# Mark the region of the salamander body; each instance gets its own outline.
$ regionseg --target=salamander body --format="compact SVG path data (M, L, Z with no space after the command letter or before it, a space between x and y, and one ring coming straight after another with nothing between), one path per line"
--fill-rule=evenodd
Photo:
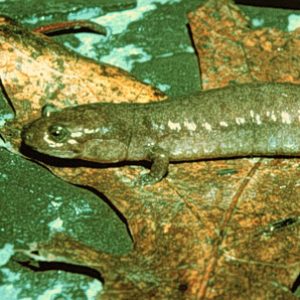
M214 158L222 158L252 156L298 156L300 152L300 86L289 84L249 84L230 86L225 88L206 91L184 97L171 99L160 102L144 104L120 103L122 104L102 103L90 104L67 108L60 111L48 113L24 128L22 137L25 144L42 153L63 158L77 158L94 162L111 163L122 161L134 161L147 160L152 161L151 171L143 177L142 182L147 183L153 183L162 179L167 173L169 161L184 161Z

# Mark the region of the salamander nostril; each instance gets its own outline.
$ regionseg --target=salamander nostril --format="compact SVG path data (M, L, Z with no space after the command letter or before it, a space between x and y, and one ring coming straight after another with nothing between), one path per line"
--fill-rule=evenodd
M32 134L29 132L27 130L29 126L27 125L23 126L23 128L21 134L21 138L23 142L25 142L31 139L32 138Z

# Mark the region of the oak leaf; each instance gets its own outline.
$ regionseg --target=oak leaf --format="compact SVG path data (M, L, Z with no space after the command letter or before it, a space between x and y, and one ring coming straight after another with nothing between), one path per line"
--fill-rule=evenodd
M163 93L151 86L138 81L129 73L111 65L99 64L90 59L83 57L64 47L45 35L38 32L33 32L29 30L7 17L1 15L0 20L0 77L4 91L12 103L18 117L18 122L25 123L38 117L43 106L47 103L53 104L59 108L86 103L101 102L119 102L126 101L143 102L159 100L164 98Z
M275 28L262 28L254 30L251 27L249 18L230 0L226 1L211 0L206 2L201 8L189 14L189 23L193 36L193 40L199 57L200 67L202 74L202 85L203 89L219 88L227 85L232 82L239 83L253 82L257 81L262 82L287 82L300 83L299 69L300 59L299 51L300 41L300 31L288 32L284 32Z

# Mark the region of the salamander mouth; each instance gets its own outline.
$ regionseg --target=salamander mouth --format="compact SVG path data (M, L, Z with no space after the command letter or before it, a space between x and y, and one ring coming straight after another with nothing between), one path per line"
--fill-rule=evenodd
M50 152L49 149L45 150L41 149L37 147L31 146L29 146L30 148L36 152L49 156L65 159L74 159L79 157L79 153L74 151L68 151L53 149L52 148Z
M39 153L47 154L47 155L56 157L66 159L71 159L78 158L79 154L79 153L72 151L62 151L58 150L44 151L38 149L35 151L41 152Z

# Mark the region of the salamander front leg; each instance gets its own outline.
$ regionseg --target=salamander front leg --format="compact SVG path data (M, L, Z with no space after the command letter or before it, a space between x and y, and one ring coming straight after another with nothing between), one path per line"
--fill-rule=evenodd
M151 168L149 173L142 175L139 179L139 184L144 185L150 185L155 183L161 181L163 177L167 174L168 170L169 162L169 156L167 152L163 149L159 147L155 147L150 149L148 156L149 160L151 160L152 163Z

